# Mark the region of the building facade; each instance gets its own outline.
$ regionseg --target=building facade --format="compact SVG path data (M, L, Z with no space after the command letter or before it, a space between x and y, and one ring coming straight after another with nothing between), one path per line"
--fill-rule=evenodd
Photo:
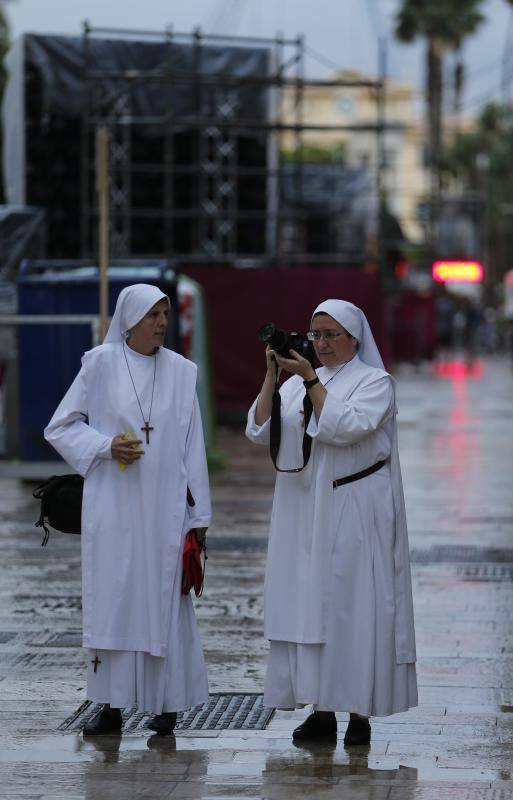
M428 167L425 110L420 92L409 82L390 79L386 81L385 100L385 119L389 128L385 133L383 145L384 164L382 174L382 186L386 196L387 208L399 221L407 239L413 242L422 242L425 234L422 212L429 194L430 176ZM301 117L304 124L341 125L375 125L378 120L378 108L375 90L364 86L351 86L345 87L308 87L304 89ZM312 131L304 130L302 137L303 145L332 150L334 159L341 158L348 166L368 169L371 174L377 175L378 151L378 138L375 131L346 130ZM283 94L281 110L283 122L293 124L297 119L297 92L289 88ZM356 70L340 70L329 77L356 83L371 80L368 76ZM293 151L297 141L292 132L286 132L282 139L282 150ZM449 138L455 129L455 120L446 119L446 134Z

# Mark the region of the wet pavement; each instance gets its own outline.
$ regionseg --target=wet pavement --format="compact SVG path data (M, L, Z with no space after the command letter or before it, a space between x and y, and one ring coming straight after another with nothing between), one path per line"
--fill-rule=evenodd
M468 368L459 361L399 370L400 444L410 531L419 658L420 707L390 718L372 720L372 747L345 750L342 744L295 747L289 734L307 712L277 712L266 730L188 731L170 740L138 733L84 742L81 736L56 729L85 700L85 656L78 645L80 628L79 539L54 533L46 550L40 547L41 533L32 526L38 512L29 486L13 479L0 478L0 798L83 800L119 798L227 798L387 800L505 800L513 795L513 375L506 361L489 359ZM265 450L247 444L239 431L222 431L217 445L229 455L228 468L214 479L215 522L211 531L206 592L196 603L206 654L213 692L261 692L266 649L262 634L262 590L266 530L274 481ZM347 715L339 714L339 728L343 732Z

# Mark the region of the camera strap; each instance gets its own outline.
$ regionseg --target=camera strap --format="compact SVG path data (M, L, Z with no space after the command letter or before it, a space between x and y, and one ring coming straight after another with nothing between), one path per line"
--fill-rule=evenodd
M313 409L311 400L307 390L303 399L304 429L302 448L303 458L303 466L292 469L281 469L277 466L277 462L281 441L281 398L279 390L278 375L278 366L276 363L276 377L272 400L272 405L270 425L270 455L276 471L287 473L297 473L303 470L307 465L310 457L312 442L312 438L306 433Z

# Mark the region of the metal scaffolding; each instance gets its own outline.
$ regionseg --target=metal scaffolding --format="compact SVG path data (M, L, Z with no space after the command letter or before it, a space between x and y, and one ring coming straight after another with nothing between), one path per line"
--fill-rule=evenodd
M306 214L302 201L304 193L303 141L307 132L372 132L376 137L377 166L375 180L376 196L381 199L384 141L386 126L384 112L384 76L375 81L329 80L307 80L304 73L305 43L303 38L266 38L205 35L198 29L191 34L99 28L84 24L84 54L81 180L81 257L88 258L96 251L96 224L98 212L94 189L94 134L99 125L108 127L110 144L110 241L112 257L159 256L186 261L226 263L246 259L272 263L284 258L289 262L344 262L343 252L307 253L299 231ZM376 111L375 122L359 125L316 124L305 120L305 94L311 86L329 90L367 88L373 96ZM95 62L91 45L97 40L128 39L164 44L168 55L157 69L107 68ZM268 67L266 74L233 74L204 70L204 56L209 47L265 49ZM192 101L192 113L177 116L171 102L162 114L134 112L133 95L144 87L157 85L171 99L172 90L186 92ZM134 151L134 133L143 126L159 131L163 144L161 157L155 161L141 160ZM162 232L160 248L142 253L134 233L143 220ZM159 201L147 207L139 207L134 197L134 180L151 181ZM264 116L241 111L241 92L265 97L266 112ZM176 157L176 136L186 131L192 137L194 155L187 163ZM178 45L192 50L191 68L175 69L172 50ZM285 89L293 94L293 121L281 120L281 97ZM280 158L283 135L293 136L293 154L287 170ZM261 154L259 163L248 163L242 150L249 140ZM285 203L283 187L284 176L293 183L294 204ZM375 230L380 231L382 210L379 201ZM247 198L252 186L255 194L254 204ZM178 187L187 187L186 203Z

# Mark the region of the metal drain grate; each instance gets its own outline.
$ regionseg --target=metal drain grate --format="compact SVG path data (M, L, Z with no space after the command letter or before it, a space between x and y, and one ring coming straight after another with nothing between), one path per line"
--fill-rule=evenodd
M262 730L266 728L275 710L263 706L263 695L248 693L243 694L229 693L227 694L212 694L207 703L195 707L185 712L179 712L176 727L177 732L200 730ZM80 732L101 706L90 701L86 701L58 727L59 731ZM144 733L148 722L153 715L141 713L135 708L123 709L123 733Z

